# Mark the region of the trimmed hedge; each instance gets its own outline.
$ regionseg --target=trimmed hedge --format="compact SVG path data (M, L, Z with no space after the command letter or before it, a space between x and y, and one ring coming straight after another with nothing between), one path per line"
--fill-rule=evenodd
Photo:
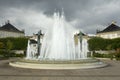
M24 57L26 55L22 54L18 54L11 52L9 52L5 50L0 50L0 58L3 59L3 58L6 59L12 57Z
M11 48L11 50L26 50L27 46L27 44L28 38L22 37L18 38L14 38L10 37L11 38L0 38L0 49L6 49Z
M108 54L103 54L97 53L93 53L93 57L104 58L111 58L113 56L112 53Z
M88 42L89 45L88 46L90 51L101 50L118 50L116 49L120 48L120 38L112 39L105 39L98 37L94 37L88 40Z
M110 58L111 60L116 59L116 60L120 60L120 53L116 53L104 54L97 53L93 53L93 57L102 58Z

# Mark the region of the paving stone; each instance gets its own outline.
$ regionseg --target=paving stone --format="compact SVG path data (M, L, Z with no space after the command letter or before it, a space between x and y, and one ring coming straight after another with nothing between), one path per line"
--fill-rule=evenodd
M106 60L104 61L106 62L111 65L109 66L104 68L92 69L84 69L78 70L80 69L76 70L41 70L25 69L12 67L8 65L9 60L0 60L0 80L120 80L120 61L116 61Z

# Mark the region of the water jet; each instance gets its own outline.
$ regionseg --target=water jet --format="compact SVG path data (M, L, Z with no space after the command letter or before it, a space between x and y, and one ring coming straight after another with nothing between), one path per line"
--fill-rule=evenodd
M29 51L33 49L30 48L30 43L28 40L27 55L25 59L21 59L17 61L13 62L10 63L11 66L23 68L40 69L80 69L93 68L97 68L106 66L107 64L104 63L96 59L90 58L87 57L88 51L88 47L87 40L85 37L84 39L81 32L80 32L76 35L74 35L72 31L69 29L71 28L65 20L64 12L62 11L61 15L59 12L55 12L53 17L54 21L54 23L52 27L44 34L42 45L39 43L41 42L40 40L39 42L41 33L39 33L37 41L38 47L37 45L38 52L32 51L31 52Z

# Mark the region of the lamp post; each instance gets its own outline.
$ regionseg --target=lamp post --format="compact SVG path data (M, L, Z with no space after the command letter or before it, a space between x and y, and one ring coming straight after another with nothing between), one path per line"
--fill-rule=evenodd
M41 41L40 43L41 35L42 35L41 31L42 30L38 31L37 43L38 47L38 52L37 56L41 55L40 54L40 50L41 52L40 48L41 50Z
M79 35L80 45L80 49L82 52L82 32L80 30Z

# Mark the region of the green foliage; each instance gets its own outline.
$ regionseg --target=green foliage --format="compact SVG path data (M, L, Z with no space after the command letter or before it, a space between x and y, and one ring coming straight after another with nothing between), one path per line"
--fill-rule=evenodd
M13 45L11 41L9 39L6 44L6 50L10 51L12 49Z
M3 50L0 50L0 58L8 58L9 55L7 51Z
M15 57L25 57L25 55L23 54L15 54L14 58Z
M102 58L110 58L111 60L116 59L116 60L120 60L120 53L115 53L103 54L97 53L93 53L93 57Z
M103 54L97 53L93 53L93 57L104 58L110 58L114 55L108 54Z
M115 49L120 48L120 38L112 39L105 39L98 37L94 37L89 40L88 41L89 46L88 46L90 51L99 50L114 50L112 49L117 50Z
M0 58L2 58L6 59L12 57L24 57L26 55L22 54L18 54L8 51L4 50L0 50Z
M116 60L120 60L120 53L116 53L115 56Z
M97 53L93 53L93 57L104 58L110 58L112 60L114 57L115 53L103 54Z
M12 50L26 50L27 46L27 44L28 38L20 38L22 37L18 38L14 38L10 37L11 38L0 38L0 59L6 59L12 57L23 57L26 55L22 54L16 54L11 51Z
M103 57L103 55L98 53L93 53L93 57Z
M13 50L26 50L28 38L21 38L23 37L18 38L14 38L10 37L11 38L0 38L0 43L1 41L0 48L0 49L4 49Z
M112 48L115 49L120 48L120 38L115 38L117 39L113 39L112 42Z
M3 42L0 42L0 49L3 48L4 48L4 46Z
M20 50L25 50L27 46L27 43L28 39L26 38L18 38L14 41L14 42L13 46L14 45L13 49Z
M102 38L97 37L93 37L95 38L92 38L88 41L89 45L89 50L92 50L90 51L95 50L104 50L106 46L106 40ZM103 44L104 44L104 45L103 46Z

